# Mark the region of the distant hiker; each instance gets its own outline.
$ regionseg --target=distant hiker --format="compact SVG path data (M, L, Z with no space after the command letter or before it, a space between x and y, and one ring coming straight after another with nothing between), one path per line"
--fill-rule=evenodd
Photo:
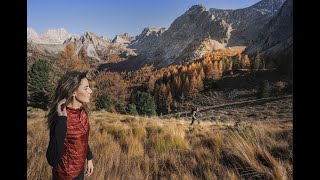
M52 167L52 180L67 180L75 179L84 180L85 166L87 164L86 175L89 176L93 173L92 153L88 144L90 125L89 127L88 111L86 103L90 102L90 99L92 91L89 86L89 80L86 72L71 71L64 74L59 81L54 96L53 103L49 109L48 118L48 125L50 132L50 137L46 155L47 161Z
M199 108L194 106L191 108L191 111L192 121L190 125L193 125L194 121L198 121L198 124L200 124L200 122L197 117L197 116L199 112Z

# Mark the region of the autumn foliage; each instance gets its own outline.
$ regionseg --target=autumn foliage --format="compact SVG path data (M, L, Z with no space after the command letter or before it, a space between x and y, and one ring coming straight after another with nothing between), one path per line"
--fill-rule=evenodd
M104 71L100 72L95 79L96 97L100 94L106 92L110 94L111 96L113 107L118 103L125 104L133 103L129 99L130 96L138 91L142 91L150 93L153 96L157 106L157 112L168 113L176 110L174 104L174 102L191 99L195 95L203 90L206 82L219 80L224 74L224 72L229 72L235 70L233 64L237 65L237 69L241 69L250 68L250 61L247 55L242 56L239 52L225 53L225 51L218 51L218 52L207 54L200 58L186 65L174 65L159 69L155 69L153 65L148 66L148 65L136 71L122 72L121 73Z
M76 55L75 51L75 47L73 43L68 43L70 44L67 44L63 51L60 55L58 59L55 61L54 65L60 73L61 74L65 73L67 71L75 70L82 71L89 70L90 67L88 63L83 60L80 56Z
M111 101L110 112L123 112L129 104L133 104L130 99L131 96L139 91L149 93L154 99L157 109L157 113L169 113L177 110L176 102L181 102L192 99L192 97L204 90L206 83L210 83L220 79L225 73L240 69L250 68L250 61L247 55L241 55L241 50L234 48L226 49L207 54L200 58L193 61L188 64L180 65L172 65L161 69L157 69L152 65L147 65L135 71L111 72L107 69L96 73L91 84L94 91L92 101L93 109L102 94L109 94ZM83 71L90 71L90 67L89 60L83 54L83 49L77 49L74 43L70 43L65 46L64 50L54 62L52 72L49 73L49 82L52 87L57 84L57 81L61 75L68 71L74 70Z

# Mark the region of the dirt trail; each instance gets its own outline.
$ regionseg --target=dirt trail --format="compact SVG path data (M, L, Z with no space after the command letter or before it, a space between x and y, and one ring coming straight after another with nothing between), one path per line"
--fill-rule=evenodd
M203 121L208 120L214 120L212 121L218 120L220 121L235 120L235 121L240 120L292 120L292 95L286 95L288 96L266 98L251 100L237 102L206 107L200 109L199 119ZM160 118L164 118L177 117L179 113L181 117L190 117L190 113L191 112L187 111L182 112L164 115Z

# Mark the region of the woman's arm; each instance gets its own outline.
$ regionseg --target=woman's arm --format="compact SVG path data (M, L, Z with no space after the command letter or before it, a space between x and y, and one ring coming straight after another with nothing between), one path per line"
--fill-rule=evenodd
M88 147L86 156L87 160L89 160L93 159L92 151L91 150L89 144Z
M67 117L66 106L64 106L66 99L63 99L57 103L56 110L56 114L53 118L54 123L53 127L50 127L50 138L48 148L46 153L46 157L48 162L51 166L55 166L59 163L61 155L63 151L64 145L64 140L66 136L67 128L67 123L66 125Z
M89 176L93 173L93 166L94 168L92 160L93 159L92 152L88 144L87 155L86 154L87 159L87 166L86 175Z
M49 164L54 167L55 166L59 163L61 155L63 151L64 145L64 140L66 136L67 126L66 124L67 118L66 116L55 116L54 123L55 121L55 123L54 127L50 130L50 139L48 147L46 154L46 157Z

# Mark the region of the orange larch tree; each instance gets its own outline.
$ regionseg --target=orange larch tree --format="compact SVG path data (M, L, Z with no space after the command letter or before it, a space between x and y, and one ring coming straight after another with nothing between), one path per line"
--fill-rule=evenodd
M220 77L220 73L219 69L218 65L219 67L219 63L217 60L213 62L213 79L219 79Z
M198 93L198 81L197 83L198 78L198 74L196 70L194 70L190 79L191 79L190 82L189 91L189 95L192 96L197 93Z
M172 96L171 91L169 91L168 94L166 101L166 108L168 113L172 112L171 111L171 105L173 101L173 97Z
M166 103L168 92L166 84L162 83L161 83L159 92L158 97L158 104L157 102L158 109L163 110L167 109L166 108Z
M210 79L213 78L214 74L213 63L210 61L208 61L208 63L204 65L205 73L206 78Z
M247 54L245 54L243 58L244 64L246 69L250 69L250 60Z
M64 51L60 54L58 59L54 62L54 66L61 75L67 71L77 70L80 71L86 71L90 69L89 64L83 61L82 57L81 59L76 53L75 55L75 48L73 43L68 43L64 49Z
M154 75L151 75L148 81L148 92L153 92L156 80Z

